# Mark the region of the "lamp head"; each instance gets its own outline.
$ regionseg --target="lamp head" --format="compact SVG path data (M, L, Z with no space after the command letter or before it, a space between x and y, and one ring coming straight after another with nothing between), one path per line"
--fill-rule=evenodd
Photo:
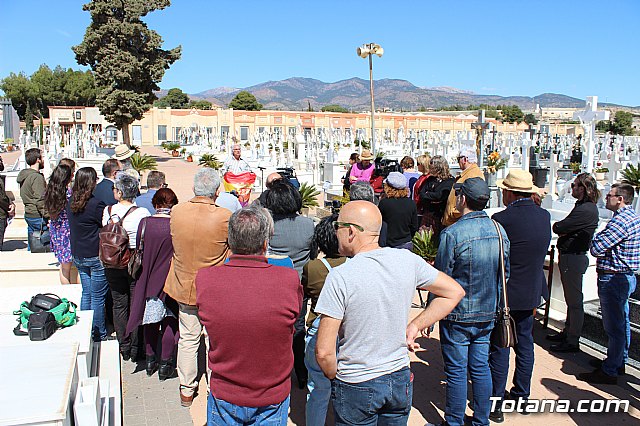
M357 48L357 55L363 58L365 58L370 54L370 50L368 45L365 44Z
M370 55L374 54L378 56L378 57L382 57L384 50L380 45L373 43L365 44L357 48L357 53L359 57L365 58Z

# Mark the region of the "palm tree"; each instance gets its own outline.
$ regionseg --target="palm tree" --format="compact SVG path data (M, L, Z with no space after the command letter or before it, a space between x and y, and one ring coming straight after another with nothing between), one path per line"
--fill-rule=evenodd
M300 185L299 191L301 195L302 199L302 208L315 207L319 206L317 201L317 197L320 193L320 191L316 189L314 185L309 185L305 182Z
M218 160L215 155L211 154L204 154L200 157L199 161L199 165L202 166L211 168L215 170L219 170L222 167L223 163Z
M140 153L136 152L130 157L130 161L132 168L136 170L140 174L147 170L157 170L157 161L153 156L146 154L141 155Z

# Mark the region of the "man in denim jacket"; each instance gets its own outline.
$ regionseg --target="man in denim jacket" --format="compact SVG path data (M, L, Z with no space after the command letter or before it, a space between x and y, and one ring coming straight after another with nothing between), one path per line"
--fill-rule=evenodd
M447 384L445 418L447 425L463 425L467 393L467 371L469 371L473 385L473 425L489 425L489 419L492 382L488 363L490 339L502 284L499 266L500 257L498 232L494 223L483 210L488 202L490 194L486 182L480 178L471 178L454 185L457 211L462 212L462 218L442 232L435 267L456 280L465 290L466 295L452 312L439 322L440 338ZM505 266L505 274L509 274L509 241L503 227L498 225L502 235Z

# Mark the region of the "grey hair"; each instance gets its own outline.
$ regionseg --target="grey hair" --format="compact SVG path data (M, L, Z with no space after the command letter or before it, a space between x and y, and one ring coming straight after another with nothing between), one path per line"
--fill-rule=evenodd
M165 173L160 171L156 171L154 170L149 173L147 177L147 187L151 189L157 189L161 188L164 183L165 185Z
M130 202L134 201L138 194L139 189L137 180L131 176L123 173L118 178L115 182L114 185L116 189L122 192L121 199Z
M194 194L197 196L202 196L212 198L214 197L221 183L219 175L217 171L208 167L204 167L197 172L194 177Z
M374 191L372 187L369 182L363 181L357 181L352 183L350 187L350 201L362 200L367 201L374 203L375 198Z
M246 255L258 255L264 253L264 244L273 235L274 225L273 220L267 209L253 204L233 213L229 219L228 232L228 242L230 250L235 254Z

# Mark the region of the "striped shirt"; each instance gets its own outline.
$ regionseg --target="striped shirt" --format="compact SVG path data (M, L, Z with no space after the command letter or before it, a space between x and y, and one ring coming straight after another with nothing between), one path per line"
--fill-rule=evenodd
M590 245L590 251L593 256L597 258L596 268L599 272L612 273L631 273L640 269L640 217L637 215L632 206L626 206L616 211L604 230L596 234Z

